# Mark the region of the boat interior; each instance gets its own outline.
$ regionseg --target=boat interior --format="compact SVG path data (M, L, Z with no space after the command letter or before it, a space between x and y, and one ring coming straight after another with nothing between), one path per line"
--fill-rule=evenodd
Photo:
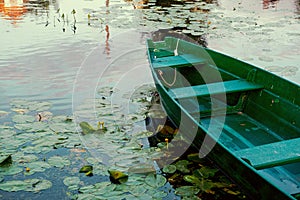
M219 142L235 154L255 168L266 178L277 184L290 194L296 195L300 193L300 90L298 86L254 66L208 49L179 39L166 37L164 41L157 42L147 41L153 70L170 96L178 102L188 112L190 116L197 120L201 126L208 127L211 118L220 119L225 117L222 133L219 138Z

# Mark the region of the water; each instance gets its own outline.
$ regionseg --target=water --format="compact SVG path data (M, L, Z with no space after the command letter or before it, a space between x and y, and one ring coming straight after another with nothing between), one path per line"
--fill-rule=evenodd
M126 44L122 44L123 36L130 38L131 42L142 46L149 30L154 30L165 26L156 24L145 28L140 25L144 23L143 16L144 10L135 10L133 4L140 5L135 2L113 1L99 1L72 2L67 0L55 1L2 1L0 9L1 16L0 20L1 34L0 62L1 72L0 76L1 108L6 108L11 98L22 98L52 100L54 104L65 111L70 108L72 92L76 75L80 67L87 57L97 46L101 46L99 52L99 58L90 58L108 63L121 53L121 49L131 50ZM297 63L299 63L299 1L292 1L283 0L274 2L262 1L248 2L218 1L218 6L210 10L212 14L205 17L211 22L210 27L216 27L216 31L211 31L211 34L207 34L205 39L209 47L240 58L274 72L286 78L299 83L299 71ZM147 62L142 52L139 56ZM135 30L122 35L131 28ZM129 36L138 37L133 39ZM76 13L72 14L74 8Z
M252 63L285 78L300 84L299 59L300 46L299 35L299 18L300 8L298 0L263 1L213 1L213 4L204 4L200 1L167 7L154 6L155 2L150 2L148 9L138 9L146 6L140 2L116 0L84 1L56 0L56 1L0 0L0 111L10 111L10 102L15 99L24 99L32 101L46 101L52 104L51 112L57 115L71 115L76 112L86 99L93 99L97 94L99 87L108 86L123 92L113 95L112 104L122 104L123 112L128 112L131 107L127 97L131 95L136 88L144 84L152 83L152 78L148 66L145 45L145 39L152 36L152 31L177 27L176 31L188 33L190 37L201 33L200 37L209 47ZM209 8L209 12L199 11L202 5ZM5 119L0 117L0 123L12 124ZM199 29L199 25L204 23L208 28ZM64 187L60 181L54 189ZM93 111L95 105L91 104L87 109ZM86 119L79 114L77 120ZM98 121L93 116L89 121ZM187 20L192 22L188 25L184 24ZM63 188L59 194L66 194ZM199 9L196 13L190 11Z

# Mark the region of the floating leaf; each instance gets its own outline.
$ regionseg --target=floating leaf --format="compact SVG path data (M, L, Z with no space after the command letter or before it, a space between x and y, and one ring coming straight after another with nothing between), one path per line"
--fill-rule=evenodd
M76 185L77 186L80 182L80 178L78 177L66 177L63 181L63 183L67 186L72 186Z
M215 173L219 171L218 169L215 169L204 166L204 167L201 168L194 171L193 173L196 177L201 178L201 177L204 178L212 177L216 174Z
M168 165L164 167L163 170L164 173L170 173L171 174L175 172L176 170L176 166L174 165Z
M83 134L87 134L94 133L96 130L87 122L80 122L79 126L81 127Z
M200 186L202 182L195 176L191 175L185 175L183 178L184 180L190 183L194 184L198 186L199 184Z
M214 193L214 192L210 190L214 187L215 187L215 183L210 180L205 179L203 180L202 180L200 184L197 185L197 187L198 187L203 191L207 193Z
M8 181L7 181L3 183L0 183L0 189L6 191L10 192L21 191L31 191L38 192L49 188L53 185L52 184L51 182L47 180L37 179L27 179L23 181L18 180Z
M15 175L23 171L23 168L16 166L9 166L11 167L6 167L0 168L0 175Z
M63 168L65 166L70 165L70 162L66 157L54 156L52 158L51 156L48 160L48 163L52 166L59 168Z
M40 180L39 182L33 185L31 186L33 186L33 190L34 192L38 192L42 190L48 189L48 188L52 187L52 185L51 181L47 180Z
M35 117L30 115L15 115L12 117L12 121L16 123L28 123L28 122L30 123L35 121Z
M93 166L89 165L85 165L87 166L83 166L79 171L79 173L86 173L90 171L93 171Z
M147 176L145 179L146 184L147 184L152 187L157 188L161 187L165 185L167 181L165 177L159 174L152 174L152 173L148 175Z
M112 183L114 183L118 184L127 182L128 178L128 175L120 171L114 170L108 170L108 171L110 175L110 179Z
M201 191L200 190L198 187L194 186L182 186L177 188L176 187L175 194L183 196L193 196Z
M176 162L175 167L176 165L177 170L181 171L183 173L189 173L190 171L188 168L188 164L190 164L190 162L186 160L180 160Z

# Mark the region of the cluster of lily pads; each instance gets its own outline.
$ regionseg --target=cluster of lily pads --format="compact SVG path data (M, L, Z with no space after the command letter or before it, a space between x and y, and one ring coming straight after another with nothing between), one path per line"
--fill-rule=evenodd
M241 192L239 188L231 182L213 165L213 163L206 159L200 159L198 153L192 153L196 151L194 151L194 150L188 153L181 159L174 163L166 166L162 170L167 178L168 182L174 186L176 190L175 193L185 199L247 199L247 196Z
M84 105L72 116L55 115L51 111L51 103L21 100L12 100L10 111L1 111L0 140L0 191L13 192L23 191L36 193L48 189L55 188L58 181L62 181L67 188L67 195L74 199L125 199L138 199L151 197L155 199L161 199L170 193L161 189L166 183L166 178L156 172L154 165L154 158L159 159L162 152L159 147L143 148L147 137L154 133L145 130L139 125L135 127L134 123L143 122L149 103L149 89L153 90L153 86L145 86L131 95L131 102L136 105L133 113L126 114L122 113L121 105L112 105L110 100L111 88L100 88L99 93L99 98L95 99L96 105L95 111L101 123L90 121L86 121L76 124L74 119L78 113L87 117L91 110L86 111ZM63 175L59 179L51 178L54 172ZM42 172L46 178L38 178ZM87 103L92 103L88 99ZM110 179L114 178L117 182ZM88 178L92 176L97 178Z

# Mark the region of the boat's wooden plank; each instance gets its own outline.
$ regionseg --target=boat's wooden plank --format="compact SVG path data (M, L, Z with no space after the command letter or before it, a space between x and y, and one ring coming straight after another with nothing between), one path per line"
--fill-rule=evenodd
M173 68L178 67L182 67L191 66L199 64L205 64L205 60L197 57L191 54L185 54L181 55L175 56L162 57L154 59L153 60L153 68L156 69L169 68L169 67Z
M250 163L254 168L259 169L267 168L280 165L296 162L300 161L300 138L295 138L297 139L293 139L272 143L245 149L241 150L235 152L235 155L250 162Z
M167 57L174 56L174 52L169 50L170 49L159 49L159 51L154 51L154 52L153 54L156 59L164 57Z
M203 85L198 85L194 86L186 87L171 89L170 91L170 95L174 98L179 99L184 98L188 98L196 96L205 96L223 93L225 92L228 93L240 92L254 90L263 88L263 86L243 80L233 80L229 81L221 82L207 84ZM194 92L190 92L192 88Z

